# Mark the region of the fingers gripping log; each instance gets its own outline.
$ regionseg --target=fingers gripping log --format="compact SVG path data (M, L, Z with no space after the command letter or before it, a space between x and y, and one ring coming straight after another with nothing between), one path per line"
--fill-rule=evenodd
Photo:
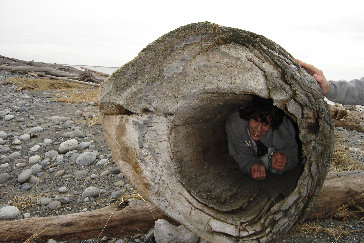
M204 22L181 27L161 37L142 50L136 58L116 71L103 83L100 93L100 111L104 114L103 125L105 135L116 162L123 173L144 197L169 216L187 227L201 237L211 242L259 241L266 242L288 231L295 223L304 218L323 184L331 158L333 135L330 114L316 81L299 66L291 55L278 45L262 36L245 31ZM250 100L253 96L268 98L297 124L302 153L302 166L279 176L274 175L258 182L239 172L228 154L225 126L225 121L231 110Z

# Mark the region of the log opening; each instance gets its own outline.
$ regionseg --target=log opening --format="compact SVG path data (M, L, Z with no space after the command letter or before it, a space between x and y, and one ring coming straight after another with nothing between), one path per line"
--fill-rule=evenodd
M296 169L287 172L282 175L274 175L268 173L268 177L262 181L253 180L249 175L244 174L238 169L237 164L228 154L227 137L225 130L225 123L227 117L233 109L240 106L251 99L251 95L246 95L242 96L240 101L236 104L236 97L231 101L223 95L217 99L220 104L210 103L189 110L187 117L181 117L177 115L175 119L177 124L172 127L170 132L171 136L170 142L173 158L172 160L176 166L179 179L190 193L199 201L221 213L221 217L232 216L230 215L249 218L257 214L257 212L263 213L270 209L274 204L288 196L295 188L302 169L300 164Z

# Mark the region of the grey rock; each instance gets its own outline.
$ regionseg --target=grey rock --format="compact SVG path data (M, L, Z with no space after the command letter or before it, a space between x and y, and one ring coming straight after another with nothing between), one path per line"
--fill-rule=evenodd
M12 153L7 157L10 159L15 159L20 157L21 156L20 152L17 151Z
M11 150L9 146L7 145L0 145L0 153L4 154L9 152Z
M39 164L35 164L31 167L32 173L33 174L37 174L42 171L43 167Z
M35 134L43 131L44 129L41 127L37 126L37 127L30 128L27 132L29 134Z
M1 174L0 175L0 184L3 184L7 182L11 177L8 173L3 173Z
M109 160L107 159L102 159L98 161L97 164L98 165L103 165L107 163L108 163Z
M0 138L4 139L7 138L8 134L4 131L0 131Z
M63 193L67 193L68 192L68 188L64 186L59 188L58 187L58 192Z
M1 145L5 144L5 140L4 142L3 138L0 138L0 145Z
M154 233L154 234L156 242L161 243L179 242L180 243L197 243L199 239L199 237L197 236L182 225L178 226L178 227L171 224L167 221L163 219L159 219L155 222Z
M81 142L78 147L79 150L87 148L89 148L91 144L91 142Z
M48 205L52 200L51 198L45 197L41 197L37 200L37 204L40 205L45 206L43 205Z
M84 138L85 136L85 135L80 129L76 129L72 132L71 133L70 137L73 138L77 137L80 138Z
M65 170L58 170L60 171L56 172L54 176L56 177L60 177L64 175L65 174Z
M19 145L23 142L21 140L17 138L18 139L16 139L11 143L14 145Z
M60 146L58 150L61 153L65 153L69 151L74 150L78 148L78 141L75 139L72 139L68 140L60 144Z
M45 159L46 158L48 158L52 160L54 158L58 155L58 152L55 150L51 150L47 152L44 154Z
M32 147L30 149L31 152L36 152L40 149L40 145L36 144L38 145L35 145Z
M30 140L30 135L26 133L27 134L24 134L20 136L19 135L19 140L23 141L27 141Z
M83 199L84 198L91 197L98 197L101 192L101 190L100 189L96 187L91 186L87 188L86 188L82 194Z
M95 161L97 156L96 155L94 152L85 152L83 153L79 156L78 157L76 161L76 164L82 166L86 166L90 165Z
M53 200L55 201L51 201L47 206L49 209L53 210L58 208L61 207L61 202L59 201Z
M40 161L41 157L38 155L33 155L35 156L31 156L29 159L29 164L33 164L32 165L36 164Z
M33 175L31 175L28 181L29 183L34 185L35 184L39 183L40 179L37 177Z
M13 119L14 119L15 116L13 115L5 115L4 119L5 121L9 121Z
M19 183L23 183L27 181L30 177L32 175L32 171L31 169L27 169L23 171L22 170L21 174L19 174L17 179Z
M44 139L43 142L45 145L49 145L52 144L53 140L51 139Z
M11 219L18 218L16 217L20 214L20 210L17 207L13 206L7 206L0 208L0 219Z
M24 191L28 191L32 189L33 185L27 182L23 184L22 183L21 190Z
M72 199L68 197L55 197L55 200L59 201L63 204L67 204L72 202Z
M100 173L100 177L104 177L109 175L110 173L111 175L111 171L110 170L106 170Z

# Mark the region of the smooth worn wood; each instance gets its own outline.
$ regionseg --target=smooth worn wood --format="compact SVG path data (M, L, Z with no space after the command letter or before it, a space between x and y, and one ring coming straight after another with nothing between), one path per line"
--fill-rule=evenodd
M123 208L118 208L117 204L100 209L87 212L47 217L36 217L19 220L9 221L0 221L0 242L25 241L28 239L41 240L53 239L56 240L82 240L94 238L101 238L104 236L113 236L126 237L148 232L149 229L154 226L154 222L158 219L162 218L167 219L167 217L159 210L153 206L142 201L134 200L130 200L129 205Z
M100 209L88 212L42 218L38 217L12 221L0 221L0 239L5 242L16 241L23 241L33 236L36 239L82 240L106 236L112 236L125 237L147 232L153 226L156 220L162 218L172 221L152 204L142 201L130 200L130 204L122 209L118 209L117 204ZM307 219L325 218L334 215L337 209L355 200L358 196L364 193L364 171L354 171L352 172L342 172L329 174L319 195L315 202L314 206L308 215Z

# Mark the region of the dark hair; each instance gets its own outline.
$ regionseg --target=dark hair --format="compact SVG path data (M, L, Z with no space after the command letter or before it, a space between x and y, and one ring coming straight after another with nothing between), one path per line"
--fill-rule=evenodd
M259 120L260 122L270 124L268 119L270 116L271 120L271 128L274 129L278 128L278 126L282 123L283 117L283 112L278 108L273 105L273 101L270 99L264 99L257 96L254 96L252 101L251 101L245 106L241 108L240 107L239 113L240 117L245 120L249 121L251 119Z

